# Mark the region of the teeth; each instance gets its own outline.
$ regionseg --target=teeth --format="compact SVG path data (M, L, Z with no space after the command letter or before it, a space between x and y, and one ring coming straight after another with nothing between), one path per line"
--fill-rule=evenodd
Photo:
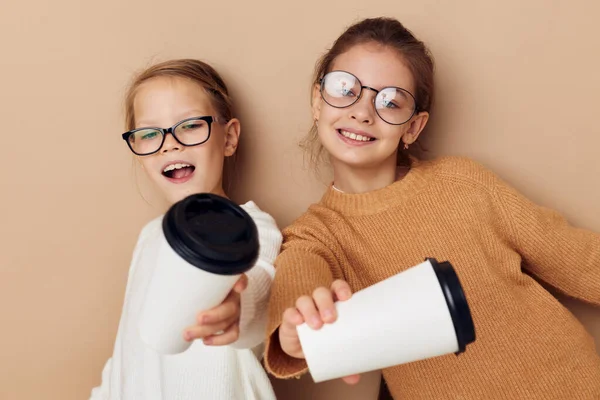
M166 172L171 171L176 169L180 169L186 167L191 167L191 165L183 163L178 163L174 164L171 164L164 168L163 172Z
M340 130L341 134L345 137L349 138L353 140L366 142L372 140L371 138L353 133L342 130Z

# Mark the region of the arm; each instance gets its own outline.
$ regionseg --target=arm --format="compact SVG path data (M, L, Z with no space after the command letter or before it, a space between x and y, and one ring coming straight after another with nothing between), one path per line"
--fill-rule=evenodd
M273 264L281 246L282 236L273 218L262 212L257 213L250 211L259 233L260 249L259 259L254 267L247 273L248 281L248 287L242 292L240 301L241 311L239 326L240 331L238 340L230 345L235 348L252 348L263 342L267 319L267 312L270 289L275 271Z
M108 359L102 371L100 386L92 388L90 400L110 400L111 377L113 374L113 358L120 356L120 347L121 343L120 336L121 334L120 323L116 338L113 357ZM133 254L131 265L128 272L127 284L123 309L127 303L131 284L133 280L135 269L138 263L145 242L148 237L155 234L160 227L161 218L157 218L147 224L142 230L138 238ZM117 363L116 376L119 376L119 368Z
M101 385L92 389L91 394L89 400L109 400L109 385L112 366L112 358L109 358L104 367L102 373Z
M264 341L264 333L266 322L266 312L270 288L274 273L273 263L280 249L282 239L281 234L273 218L259 209L254 204L243 206L253 219L257 227L259 238L260 251L258 260L251 270L242 276L235 285L225 300L219 305L209 310L199 312L196 319L196 323L184 330L184 337L188 340L202 339L205 345L218 346L228 345L234 348L243 349L255 347Z
M525 268L539 278L566 294L584 301L600 306L600 234L573 227L559 214L549 209L536 205L500 180L493 176L496 205L502 216L509 240L517 252L522 256Z
M282 350L278 330L281 325L283 313L286 309L295 307L297 299L303 296L311 296L315 290L320 287L329 288L335 279L343 278L335 253L339 248L337 243L330 240L331 236L321 222L309 212L293 225L284 231L284 244L281 253L275 262L276 274L272 288L269 306L265 360L266 369L277 378L287 378L299 376L307 371L307 365L304 359L291 357Z

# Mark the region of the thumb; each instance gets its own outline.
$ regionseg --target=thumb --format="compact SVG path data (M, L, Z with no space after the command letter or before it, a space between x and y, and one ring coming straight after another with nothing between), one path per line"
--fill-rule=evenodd
M248 278L246 274L242 274L241 276L235 284L233 288L233 291L239 294L240 294L247 288L248 282Z
M352 375L341 378L345 383L349 385L353 385L357 384L360 380L360 375L356 374L357 375Z

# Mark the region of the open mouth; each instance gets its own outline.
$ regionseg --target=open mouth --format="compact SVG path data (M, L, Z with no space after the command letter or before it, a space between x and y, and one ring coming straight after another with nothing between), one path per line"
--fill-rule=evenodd
M194 172L195 168L193 165L185 163L174 163L166 166L162 171L162 175L170 179L175 180L179 180L184 179L190 176Z
M337 131L339 135L340 135L347 139L358 142L369 142L377 140L373 137L365 135L362 135L350 132L340 129L337 130Z

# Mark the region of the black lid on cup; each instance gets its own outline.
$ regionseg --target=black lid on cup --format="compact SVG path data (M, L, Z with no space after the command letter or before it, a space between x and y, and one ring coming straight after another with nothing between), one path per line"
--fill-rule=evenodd
M455 330L459 349L456 354L464 352L467 344L474 342L476 338L474 324L464 292L457 275L452 265L448 262L439 262L431 257L426 260L430 262L435 272L445 297Z
M205 271L222 275L236 275L248 271L255 264L259 251L259 243L257 227L249 214L236 204L226 198L208 193L201 193L192 195L176 203L168 210L163 219L162 226L165 237L168 243L177 254L189 263Z

